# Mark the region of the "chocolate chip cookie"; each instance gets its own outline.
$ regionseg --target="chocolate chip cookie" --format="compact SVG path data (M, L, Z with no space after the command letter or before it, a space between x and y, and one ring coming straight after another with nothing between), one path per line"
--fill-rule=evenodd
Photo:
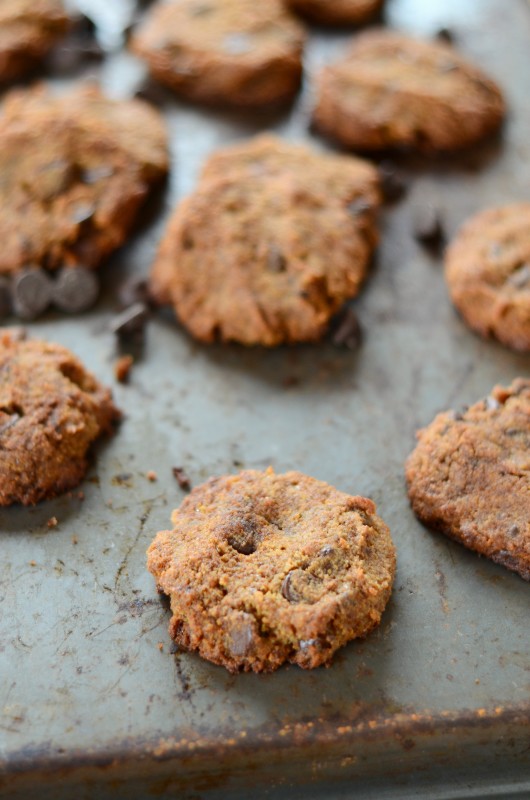
M378 12L382 5L382 0L331 0L286 0L286 5L293 11L303 16L313 23L324 25L357 25L369 21Z
M438 415L432 423L417 434L419 443L406 462L406 474L410 499L415 514L428 526L439 530L469 548L516 572L530 581L530 380L518 378L507 388L496 386L487 398L476 403L462 413L446 412Z
M369 163L345 156L326 155L265 135L215 153L207 163L196 191L177 207L163 239L151 273L151 292L160 303L172 303L179 319L197 339L207 342L217 340L272 346L290 342L316 341L324 334L331 317L345 301L358 293L377 239L376 211L380 201L377 170Z
M395 32L378 30L364 33L355 38L349 53L340 61L323 69L317 79L317 103L314 112L314 123L319 130L350 148L362 150L376 150L392 148L407 148L425 152L450 151L469 146L496 130L500 125L505 112L504 102L500 89L480 70L466 60L449 45L438 41L423 41Z
M299 87L302 74L302 53L305 35L301 26L283 6L281 0L268 0L264 4L253 0L183 0L177 3L157 4L132 39L132 49L146 61L153 76L190 100L219 105L255 107L279 104L292 99Z
M152 185L161 179L167 170L166 133L159 113L141 101L115 101L105 98L97 89L84 87L57 98L39 86L35 89L12 92L4 103L0 120L0 200L3 210L0 216L0 274L13 274L24 268L39 266L51 271L63 266L96 267L124 241L134 222L139 208Z
M54 497L78 485L87 470L87 454L92 443L103 434L110 433L119 413L112 401L111 392L100 385L69 350L61 346L40 341L25 341L10 334L9 328L0 333L0 507L16 503L31 505L43 499Z
M0 83L8 82L30 71L52 48L66 32L69 26L69 19L61 0L0 0Z
M446 253L446 278L452 300L469 326L484 337L493 337L514 350L530 351L530 203L518 203L507 206L482 211L465 223Z
M395 553L388 528L378 516L372 500L347 495L322 482L293 471L279 476L270 468L264 472L249 471L213 479L193 490L172 516L173 530L159 533L148 550L148 567L154 576L160 591L170 596L172 615L169 632L177 644L233 671L271 671L288 661L307 669L329 663L335 651L353 638L364 636L378 624L390 596L395 570Z

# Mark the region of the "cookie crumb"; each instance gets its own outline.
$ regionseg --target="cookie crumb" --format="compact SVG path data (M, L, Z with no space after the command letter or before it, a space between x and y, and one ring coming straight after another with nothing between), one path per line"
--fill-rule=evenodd
M147 479L152 482L154 482L157 480L157 476L158 477L156 472L152 470L151 470L146 473L146 475Z
M85 499L85 495L83 491L81 489L77 494L77 496L78 500L82 501Z
M71 538L72 543L73 545L77 545L78 543L78 537L75 535L74 534Z
M47 527L49 528L53 528L57 526L58 525L58 521L56 517L54 516L47 521Z
M37 565L36 561L32 560L29 563L30 566L32 567L36 567Z
M158 642L158 645L157 645L160 652L163 652L164 648L164 646L163 642Z
M172 472L180 487L182 489L185 491L191 491L191 481L183 467L173 467Z
M117 381L121 383L127 383L132 365L133 365L134 361L133 357L130 355L123 355L115 361L114 369L114 373Z

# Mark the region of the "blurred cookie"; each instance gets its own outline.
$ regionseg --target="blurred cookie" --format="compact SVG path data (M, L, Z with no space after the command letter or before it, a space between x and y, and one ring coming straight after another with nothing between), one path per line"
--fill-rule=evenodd
M482 211L466 222L448 249L446 256L446 278L452 300L469 326L484 337L494 337L511 348L524 351L530 350L530 203L519 203Z
M39 266L51 271L63 266L97 267L106 256L123 243L132 226L139 208L153 183L159 181L168 168L165 128L159 113L141 101L115 101L107 99L95 89L84 87L57 98L39 86L35 89L12 92L5 101L0 119L0 200L3 210L0 220L0 274L15 273L25 267Z
M382 6L382 0L286 0L287 7L303 16L313 23L323 25L356 25L364 23L372 19Z
M303 28L284 8L281 0L268 0L264 4L252 0L182 0L178 3L158 4L147 13L147 19L132 38L132 49L146 61L153 76L187 98L197 101L218 105L257 107L282 103L292 99L299 87L302 73L302 51L305 37Z
M177 644L233 671L271 671L288 661L307 669L329 663L335 651L353 638L364 636L379 623L390 595L395 571L395 553L388 527L376 514L375 504L367 498L350 496L296 471L277 476L270 468L264 472L249 471L213 479L193 490L173 515L174 530L159 533L148 551L148 565L161 591L170 596L172 614L170 632Z
M62 0L0 0L0 82L4 83L12 80L31 70L52 48L65 34L70 24Z
M370 164L355 158L317 153L298 145L293 145L272 136L265 135L219 151L208 160L196 191L178 206L163 239L151 273L151 291L159 303L172 303L179 319L197 339L207 342L218 340L272 346L283 343L318 340L326 331L330 318L346 300L358 294L377 240L376 213L380 201L377 170Z
M449 45L438 41L424 41L390 31L377 30L364 33L356 37L347 55L340 61L323 69L317 79L317 103L314 112L314 123L321 132L354 149L373 150L404 147L427 152L450 151L469 146L499 128L505 112L503 97L498 87L480 70L468 62Z
M489 397L474 404L463 413L446 412L438 415L432 423L417 434L419 443L405 464L409 495L414 512L429 527L436 528L465 546L520 574L525 580L530 580L530 455L528 445L530 434L530 380L516 379L509 388L495 387Z
M79 484L87 470L87 454L91 444L100 436L111 432L113 422L119 418L119 412L113 404L110 391L101 386L70 351L58 345L37 341L26 341L10 335L8 328L4 333L0 332L0 507L16 503L30 505L65 492Z

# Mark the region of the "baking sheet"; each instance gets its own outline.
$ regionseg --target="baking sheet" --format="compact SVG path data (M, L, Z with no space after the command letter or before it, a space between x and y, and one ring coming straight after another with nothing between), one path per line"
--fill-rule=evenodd
M288 138L327 146L308 134L309 86L289 113L274 117L243 117L201 110L181 103L161 89L149 90L168 120L174 168L165 193L146 208L133 240L103 268L104 297L96 309L76 319L52 313L28 327L31 333L70 346L100 378L112 386L126 418L116 438L99 446L97 463L78 493L30 508L0 510L0 796L161 798L296 797L528 797L530 790L530 720L529 587L520 578L420 526L407 505L402 463L414 445L414 432L438 411L471 402L517 375L528 375L529 359L477 338L459 321L447 298L440 261L415 243L411 230L412 209L430 191L439 199L449 236L470 213L493 204L528 199L530 180L530 103L528 99L530 9L527 3L496 0L389 0L385 14L389 25L427 35L444 25L455 30L458 45L500 81L511 109L502 141L479 148L464 158L400 162L411 183L405 199L384 211L382 241L370 280L356 303L365 338L358 352L340 351L328 343L270 351L197 345L164 313L153 321L127 387L114 383L116 344L108 325L116 309L115 292L127 274L146 274L169 209L192 188L204 157L218 146L270 127ZM169 525L170 512L184 497L172 474L172 466L184 466L195 486L211 475L270 465L278 471L298 469L349 492L371 496L391 528L399 555L394 594L379 629L363 642L354 642L339 652L332 668L307 672L288 666L273 675L231 675L189 653L172 653L166 629L169 614L145 568L145 551L155 533ZM81 62L66 70L52 60L49 75L60 90L81 77L98 76L110 95L129 96L145 81L142 64L118 49L101 62ZM314 32L306 55L309 74L341 51L349 36ZM94 16L107 14L105 46L116 47L133 3L93 3ZM108 13L116 12L109 42ZM146 479L149 469L157 471L157 482ZM55 515L58 527L46 526Z

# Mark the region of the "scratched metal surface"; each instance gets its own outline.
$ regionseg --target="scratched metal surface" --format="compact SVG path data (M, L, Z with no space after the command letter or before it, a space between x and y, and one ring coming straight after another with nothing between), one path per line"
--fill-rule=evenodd
M405 165L412 182L406 199L384 212L382 242L372 276L356 306L366 335L358 353L341 352L326 344L267 352L196 345L163 314L150 324L144 353L134 366L130 386L114 385L115 397L127 416L116 438L98 448L98 462L83 485L85 500L64 497L29 510L14 508L0 511L0 796L23 797L39 788L39 797L248 797L250 793L273 797L426 797L527 797L530 790L530 664L528 622L529 586L516 576L421 528L410 511L404 487L402 463L414 444L414 432L439 410L468 403L487 393L493 384L528 374L530 360L472 336L455 315L446 295L440 262L421 249L411 236L411 209L426 189L437 193L451 235L465 216L490 204L528 198L530 173L530 104L528 98L530 11L527 3L496 0L389 0L385 17L392 26L428 34L445 24L456 31L460 48L486 67L505 89L511 111L502 144L477 150L472 159ZM184 465L196 485L211 475L271 464L279 471L296 468L347 491L372 496L393 532L399 565L394 594L379 630L340 652L332 668L306 672L289 666L270 676L232 675L189 654L171 654L166 630L168 614L145 567L145 551L154 534L168 525L170 512L183 498L170 468ZM114 340L108 329L115 288L127 273L146 273L169 208L192 188L203 158L217 146L269 126L295 140L308 139L307 114L312 100L307 88L291 112L273 119L249 120L191 108L160 92L161 104L171 131L173 170L165 196L147 212L132 243L104 268L106 295L97 309L76 320L53 314L30 326L31 333L69 345L101 379L113 385ZM143 66L117 49L104 62L63 71L52 63L49 74L60 87L85 74L99 75L110 93L127 97L143 81ZM116 48L134 3L78 2L99 16L107 47ZM347 36L313 33L306 58L309 74L343 47ZM147 481L147 470L157 470L157 482ZM60 523L50 530L45 523L54 515Z

